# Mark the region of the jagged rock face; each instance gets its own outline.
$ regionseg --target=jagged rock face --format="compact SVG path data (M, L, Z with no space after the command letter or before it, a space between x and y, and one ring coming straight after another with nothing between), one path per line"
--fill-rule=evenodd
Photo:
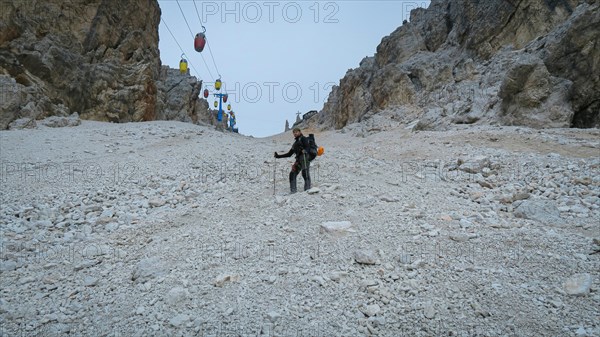
M118 122L127 121L154 120L156 113L156 80L159 74L160 62L158 51L158 25L160 17L160 10L156 1L147 0L111 1L106 0L86 1L40 1L10 2L3 12L4 25L0 34L0 66L5 81L12 82L5 77L11 77L17 96L9 109L3 109L3 123L12 116L37 118L47 115L61 115L78 111L83 118ZM14 108L34 101L34 106L25 111Z
M510 65L501 85L498 95L502 100L501 113L501 120L506 124L523 124L539 128L548 127L568 127L573 114L567 99L569 89L571 84L568 80L552 77L542 60L532 54L522 54Z
M366 66L349 71L341 82L339 87L335 87L329 97L328 101L325 106L331 111L332 116L336 117L333 123L336 128L342 127L351 120L356 120L360 118L361 114L368 110L372 107L373 101L369 88L373 70L371 60L366 59L363 64L370 63Z
M467 1L433 0L428 9L417 8L411 12L411 20L383 39L374 57L363 60L359 68L349 70L338 86L334 87L321 112L313 120L326 127L341 128L380 111L396 109L409 112L406 118L419 118L418 129L443 129L451 123L485 123L539 127L600 127L600 5L594 0L511 0Z
M185 122L196 123L199 121L199 116L206 115L202 112L208 111L208 105L206 101L199 98L199 94L203 83L188 74L181 74L179 70L163 66L158 84L158 106L156 120L173 120Z
M156 116L156 96L157 90L155 82L160 68L160 60L158 56L158 25L160 17L160 9L155 1L130 0L116 3L109 1L101 2L83 44L83 51L88 58L89 64L85 74L88 79L82 83L82 99L75 105L81 107L83 117L102 120L123 121L153 120Z
M158 47L158 29L161 11L156 0L75 0L71 1L53 0L3 2L0 24L0 85L3 89L0 107L0 129L5 129L11 121L20 118L40 119L52 115L67 116L76 111L83 118L103 121L124 122L169 119L196 121L201 107L195 105L201 84L188 75L179 77L174 71L162 73ZM175 80L180 82L173 91L169 91ZM207 107L201 113L206 114Z
M595 6L590 6L588 10L577 10L572 20L557 29L545 40L536 41L535 48L540 49L540 55L553 75L565 78L573 82L569 95L574 113L573 127L600 127L600 28L600 14L599 5L596 1Z

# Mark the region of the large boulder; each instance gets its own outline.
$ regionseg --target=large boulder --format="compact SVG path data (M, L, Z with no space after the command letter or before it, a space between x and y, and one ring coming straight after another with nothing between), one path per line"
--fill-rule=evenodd
M576 127L600 127L600 28L600 3L596 2L592 5L585 3L578 7L573 14L572 18L556 29L543 40L538 42L537 48L548 69L553 75L570 80L573 84L569 91L569 99L572 105L574 113L572 124Z
M514 63L510 65L503 81L498 95L502 100L502 119L504 124L515 125L527 125L540 128L545 127L569 127L574 114L567 99L571 81L552 77L542 60L534 55L526 54L520 54Z

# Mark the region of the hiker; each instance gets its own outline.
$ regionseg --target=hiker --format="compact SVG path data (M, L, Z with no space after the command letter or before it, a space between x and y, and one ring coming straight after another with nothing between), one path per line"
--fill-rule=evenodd
M287 158L295 154L295 161L289 175L290 187L291 193L297 193L297 188L296 179L299 172L301 172L304 180L304 190L306 191L311 188L311 182L309 170L310 166L310 160L308 155L309 141L307 137L303 136L301 130L297 127L293 129L293 133L295 140L289 152L280 156L277 152L273 153L275 158Z

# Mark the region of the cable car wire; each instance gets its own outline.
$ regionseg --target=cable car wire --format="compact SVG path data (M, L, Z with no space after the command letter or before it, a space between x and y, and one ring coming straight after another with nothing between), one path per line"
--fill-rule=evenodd
M219 79L221 76L216 63L212 52L210 46L210 44L207 39L207 44L209 52L213 61L213 63L217 72Z
M210 54L215 68L220 79L221 75L217 65L213 54L210 45L210 43L207 38L207 43L208 49ZM201 19L199 13L195 0L193 0L193 1L197 16L201 26L204 27Z
M189 30L192 37L193 39L194 37L194 35L189 25L182 9L180 5L178 0L176 0L176 2L182 14L184 20Z
M175 42L178 46L183 55L185 55L186 54L181 46L178 42L174 35L167 24L165 20L161 17L161 20L173 38ZM195 67L193 63L189 60L188 61L196 73L200 76L200 74Z
M204 27L198 11L198 8L197 8L195 0L193 1L194 5L197 15L198 18L200 22L201 26L203 26Z
M221 76L219 71L213 54L209 44L207 40L206 40L213 63L219 77L217 80L215 80L202 54L200 55L211 77L215 83L216 88L216 84L221 82L220 78ZM161 16L161 20L173 38L182 53L182 59L185 54L181 46L168 26L165 20ZM178 6L190 33L193 39L196 39L192 31L178 0L175 0ZM232 130L237 130L232 126L236 125L235 120L235 115L233 111L226 112L222 112L227 116L228 113L231 114L230 126ZM193 0L194 6L196 10L197 15L202 28L206 31L206 29L203 25L196 5L195 0ZM195 71L199 74L199 73L191 61L189 63ZM228 110L231 110L231 104L228 105ZM227 96L225 96L224 102L228 101L227 100ZM215 104L217 103L215 100ZM220 110L219 113L220 116Z

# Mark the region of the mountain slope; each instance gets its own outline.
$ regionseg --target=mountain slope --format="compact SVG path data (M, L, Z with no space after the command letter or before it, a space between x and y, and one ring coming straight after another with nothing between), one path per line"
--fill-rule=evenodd
M290 160L273 160L272 153L290 148L290 133L258 140L177 121L113 124L85 121L79 126L61 129L43 128L0 132L2 170L0 208L2 254L0 268L0 318L6 335L125 335L129 336L220 335L385 336L475 335L562 336L598 335L599 273L600 255L594 253L600 219L600 147L598 130L558 129L542 131L512 127L461 126L445 132L412 132L395 124L385 131L359 137L353 131L317 133L319 144L326 147L325 155L312 164L313 183L319 193L287 195ZM351 231L328 233L321 226L344 221L351 223Z
M358 68L349 70L338 86L334 87L321 112L310 120L310 125L338 129L374 114L392 111L396 117L408 123L419 120L418 129L443 129L452 124L486 124L521 125L539 128L556 127L600 127L600 31L600 11L598 2L589 0L475 1L433 0L428 9L419 8L412 11L410 20L388 36L383 38L375 56L362 60Z

